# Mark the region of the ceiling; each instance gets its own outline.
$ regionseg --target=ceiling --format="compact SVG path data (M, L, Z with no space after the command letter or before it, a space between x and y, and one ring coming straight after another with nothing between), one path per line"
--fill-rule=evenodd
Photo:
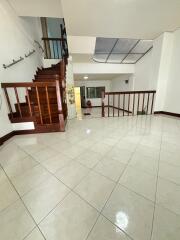
M75 0L62 0L63 11L66 23L67 31L68 35L77 36L84 36L107 37L124 38L147 39L153 39L165 31L173 31L180 26L180 0Z
M8 0L8 1L16 11L19 16L25 16L44 17L51 17L62 18L63 16L62 8L61 4L61 0L29 0L31 1L25 0Z
M93 59L97 62L104 63L134 64L138 62L153 46L153 41L151 40L145 40L117 38L97 38L96 41L95 51Z
M130 74L87 74L89 75L83 74L74 74L74 80L77 81L88 81L103 80L111 80L117 77L122 77L124 80L124 78L126 75L128 79L129 75ZM84 76L88 76L88 79L86 80L84 80Z
M152 39L155 38L165 31L173 31L180 26L180 0L33 0L29 1L21 0L8 0L12 5L20 17L21 16L35 16L60 17L64 16L66 22L67 34L73 36L105 37L116 38Z

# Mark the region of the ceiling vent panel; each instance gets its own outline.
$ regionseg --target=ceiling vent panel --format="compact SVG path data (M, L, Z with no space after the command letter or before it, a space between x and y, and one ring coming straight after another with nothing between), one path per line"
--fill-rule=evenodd
M153 45L153 41L151 40L131 39L119 38L98 38L100 37L96 38L96 43L95 52L93 57L94 61L104 63L126 64L134 64L143 57L146 53L152 49Z

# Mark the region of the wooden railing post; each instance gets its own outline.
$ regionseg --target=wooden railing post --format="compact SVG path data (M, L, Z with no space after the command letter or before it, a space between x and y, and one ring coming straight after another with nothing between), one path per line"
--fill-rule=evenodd
M49 95L48 91L48 87L46 84L45 88L46 94L47 105L49 117L50 124L52 124L51 110L50 106Z
M123 117L125 114L125 110L124 112L125 108L125 94L123 94Z
M65 131L65 124L63 112L62 105L61 96L59 82L60 81L56 80L56 86L57 102L59 115L59 119L60 129L61 131Z
M11 118L13 118L13 113L10 101L7 89L5 86L4 90L6 98L8 105L9 110L11 115Z
M134 111L135 103L135 92L133 95L133 106L132 115L134 115Z
M120 94L118 94L118 116L119 118L120 108Z
M105 106L104 105L105 93L106 92L102 91L102 117L105 117Z
M110 101L109 97L110 99L110 95L108 93L108 116L109 118L109 114L110 108L109 107Z
M18 88L14 87L15 94L17 102L19 112L21 119L22 117L22 113L20 103L18 94L17 89Z
M32 117L32 111L31 104L30 100L28 87L26 87L26 93L28 104L30 116Z
M151 110L151 115L153 112L154 101L154 97L155 93L153 93L152 97Z

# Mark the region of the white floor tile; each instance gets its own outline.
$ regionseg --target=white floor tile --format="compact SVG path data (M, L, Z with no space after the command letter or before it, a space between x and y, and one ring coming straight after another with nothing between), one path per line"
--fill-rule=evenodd
M115 160L107 157L104 158L104 159L100 161L94 169L94 171L95 171L103 175L116 182L118 181L126 166L126 165Z
M56 179L56 178L53 177L45 181L28 193L23 197L23 200L36 222L39 223L56 205L68 194L70 190L63 184Z
M155 196L156 188L157 177L131 167L128 167L120 178L119 183L131 190L143 196L148 199L153 201L155 200Z
M158 161L155 159L141 154L137 152L138 153L133 154L133 155L130 162L129 161L129 166L133 167L142 171L155 175L157 175L158 169Z
M19 197L19 196L13 187L7 179L6 181L2 181L4 182L0 184L0 211L1 211L16 201Z
M145 116L106 118L97 118L100 112L100 108L94 111L90 118L84 117L81 121L74 119L67 121L66 132L62 133L32 134L34 135L15 136L0 147L0 239L5 240L60 240L162 240L179 240L180 192L180 121L172 117L158 116ZM40 225L44 234L36 227L27 210L22 204L16 191L20 194L29 210L37 222L42 221ZM153 219L156 184L157 173L158 175L158 183L155 213ZM7 176L11 179L16 190L9 183ZM101 209L103 213L96 222ZM96 113L96 118L92 115Z
M53 157L57 155L58 153L57 151L51 148L47 147L47 148L41 150L32 154L31 154L33 158L37 161L41 163L42 162Z
M134 152L135 151L137 147L137 143L135 143L125 140L121 139L123 140L121 140L114 146L117 147L120 149L129 150L127 151Z
M156 199L157 203L170 210L174 212L175 213L180 215L180 186L177 185L169 181L162 179L159 178L158 183L157 191L157 195Z
M88 240L129 240L131 239L116 226L114 225L104 217L102 216L100 216L90 235L88 238Z
M87 175L90 170L82 165L75 161L72 161L64 167L55 173L55 176L59 179L65 184L69 187L72 188L73 188Z
M4 211L0 213L0 238L3 240L19 240L24 238L35 226L35 225L21 201L20 200L16 202L9 207L4 210Z
M41 151L41 150L46 148L46 145L39 143L33 143L35 144L26 145L22 145L21 148L26 152L29 154L33 154L39 151Z
M98 216L98 212L73 193L71 193L71 194L67 196L61 204L46 218L41 222L40 227L47 240L60 240L58 239L65 240L82 240L86 239Z
M180 154L177 154L179 155L166 151L161 151L160 156L160 160L161 162L165 162L169 164L173 164L172 165L180 167Z
M180 167L176 166L174 166L170 164L164 162L160 162L159 167L159 176L165 179L173 182L180 185Z
M63 153L69 157L69 158L73 159L77 157L83 152L85 151L85 148L82 147L78 145L74 145L72 146L67 149L62 150L62 154Z
M132 153L130 151L122 149L116 148L118 147L113 147L108 153L106 156L115 160L119 161L120 163L127 164L129 161L132 155Z
M71 161L73 160L64 154L62 153L60 153L55 156L46 160L41 163L46 169L52 173L54 173L65 166Z
M97 153L93 151L89 150L88 150L84 152L76 158L74 159L79 162L85 166L89 168L93 168L103 157L100 153Z
M119 185L115 190L111 196L104 210L103 209L103 214L117 226L124 231L134 239L143 240L148 240L150 239L153 217L153 212L154 208L152 202L147 200L140 196L130 191Z
M26 156L28 157L18 159L7 163L4 167L4 169L9 178L12 178L22 174L26 171L32 168L37 165L38 165L38 161L37 163L31 156Z
M156 206L154 220L152 236L152 240L179 240L180 238L180 216L177 215L167 210L162 207L158 206Z
M75 188L75 192L76 192L83 198L87 201L93 206L97 209L101 211L109 197L115 185L116 184L106 178L94 172L91 172L87 177L83 179L81 183Z
M12 144L8 144L7 146L0 151L0 164L4 167L6 167L6 165L13 163L13 162L24 158L27 157L27 154L23 151L16 145Z
M90 149L93 151L101 154L104 155L111 150L112 146L109 146L109 145L102 142L99 142L97 143L93 145L92 145Z
M42 182L46 180L51 177L51 174L47 172L44 168L39 165L38 165L23 173L22 175L12 178L12 181L17 190L21 196L33 189L35 187Z
M159 158L159 154L160 150L158 150L155 148L147 146L140 144L139 145L136 150L136 152L146 156L149 156L150 157L158 160Z
M44 238L42 234L41 233L38 228L36 228L23 240L44 240Z

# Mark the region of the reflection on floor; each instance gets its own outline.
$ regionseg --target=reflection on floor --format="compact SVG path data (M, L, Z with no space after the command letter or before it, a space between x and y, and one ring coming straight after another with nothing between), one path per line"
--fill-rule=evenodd
M0 148L0 239L5 240L128 240L180 240L180 234L180 121L173 118L158 116L140 116L136 117L106 118L97 118L78 120L69 120L66 133L57 133L17 136Z
M78 115L79 119L86 118L100 118L102 115L102 107L93 107L92 109L88 109L84 108L84 110L82 107L81 112L82 113ZM112 117L114 113L115 118L116 116L117 118L119 113L119 116L123 116L123 112L122 110L118 110L114 108L114 111L112 107L109 107L109 116L111 117ZM105 117L107 117L108 115L108 107L105 107ZM127 111L125 112L124 110L124 116L127 116L128 115ZM90 115L86 115L83 113L90 113ZM131 113L128 114L131 115Z

